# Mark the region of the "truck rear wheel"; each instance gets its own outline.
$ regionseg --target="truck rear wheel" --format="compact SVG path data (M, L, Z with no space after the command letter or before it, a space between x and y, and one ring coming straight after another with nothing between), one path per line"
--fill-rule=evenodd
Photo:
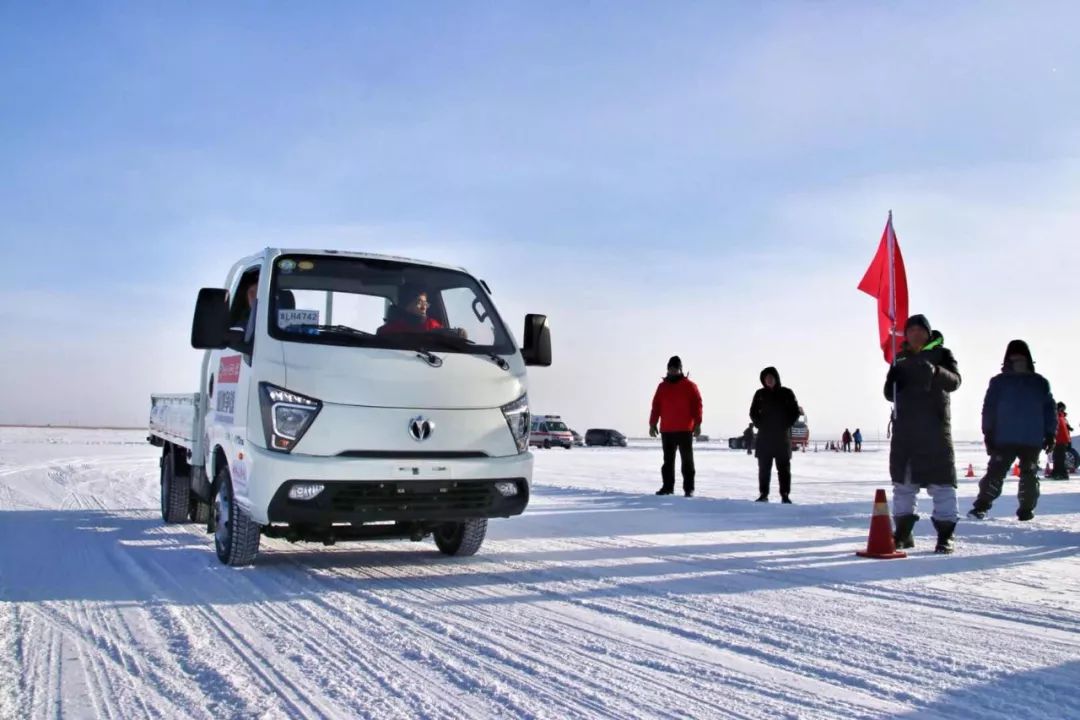
M260 527L235 503L230 474L227 467L222 467L217 474L214 508L215 547L219 560L224 564L235 567L245 566L253 564L257 554L260 540Z
M448 522L436 528L433 534L437 546L442 553L452 556L472 556L480 549L486 536L487 524L487 519L473 519L462 522Z
M162 518L165 523L171 524L187 522L188 517L190 490L190 486L188 478L176 475L173 452L170 448L163 455L162 459L160 485L161 507Z

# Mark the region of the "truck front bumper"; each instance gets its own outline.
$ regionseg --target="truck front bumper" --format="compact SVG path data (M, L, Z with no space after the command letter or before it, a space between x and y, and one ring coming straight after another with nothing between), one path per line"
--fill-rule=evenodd
M290 455L248 446L250 465L247 487L247 508L254 521L261 525L280 524L326 525L338 523L358 524L391 521L420 521L441 522L480 518L509 517L523 513L529 501L533 462L532 453L500 458L434 459L405 458L386 460ZM297 484L321 484L324 489L308 501L290 498L290 490Z

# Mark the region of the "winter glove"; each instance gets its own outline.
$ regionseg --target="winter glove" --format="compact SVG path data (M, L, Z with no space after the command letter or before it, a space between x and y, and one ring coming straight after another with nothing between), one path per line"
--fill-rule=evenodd
M895 386L896 390L900 390L904 388L905 384L904 374L900 370L899 366L894 365L890 367L886 380L886 385Z
M693 430L693 436L696 438L700 437L701 433L701 423L696 423Z
M650 438L656 438L659 434L657 426L655 425L650 425L649 434Z

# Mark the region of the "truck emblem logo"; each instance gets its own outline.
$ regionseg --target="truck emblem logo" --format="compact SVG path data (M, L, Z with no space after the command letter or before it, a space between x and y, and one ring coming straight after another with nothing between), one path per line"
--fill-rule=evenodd
M409 434L415 441L420 442L427 440L433 432L435 424L422 416L416 416L409 421Z

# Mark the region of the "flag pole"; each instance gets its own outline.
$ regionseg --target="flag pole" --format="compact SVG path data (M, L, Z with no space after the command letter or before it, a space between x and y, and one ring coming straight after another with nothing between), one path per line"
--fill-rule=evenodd
M895 271L895 234L893 226L892 213L891 208L888 213L887 228L887 238L890 280L890 314L891 326L890 331L891 355L891 364L894 368L896 364L896 294ZM898 417L897 388L896 380L894 378L893 395L893 418Z

